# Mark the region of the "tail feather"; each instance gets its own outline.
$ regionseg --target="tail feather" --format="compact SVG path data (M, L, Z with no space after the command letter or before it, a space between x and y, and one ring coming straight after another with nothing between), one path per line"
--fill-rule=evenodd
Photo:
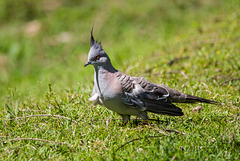
M168 90L170 95L170 98L173 103L195 103L200 102L214 104L224 105L224 104L219 102L203 98L195 96L189 95L184 93L178 92L180 91L175 90L163 85L159 85L159 86L164 88Z
M222 104L219 102L215 101L203 98L195 96L189 95L187 95L186 99L188 103L203 102L203 103L216 104Z

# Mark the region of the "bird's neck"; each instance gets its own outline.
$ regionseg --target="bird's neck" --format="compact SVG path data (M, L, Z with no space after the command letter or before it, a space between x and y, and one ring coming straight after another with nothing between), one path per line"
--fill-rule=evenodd
M111 62L108 63L104 64L105 65L98 66L94 66L95 70L95 73L101 74L100 73L102 74L107 73L111 72L109 73L114 73L118 71L112 66Z
M103 66L94 66L95 70L94 79L94 83L96 86L98 90L100 96L102 96L102 89L105 89L108 84L107 83L108 82L105 82L106 79L108 77L114 73L118 71L110 64L111 65ZM100 83L103 82L104 82L106 83Z

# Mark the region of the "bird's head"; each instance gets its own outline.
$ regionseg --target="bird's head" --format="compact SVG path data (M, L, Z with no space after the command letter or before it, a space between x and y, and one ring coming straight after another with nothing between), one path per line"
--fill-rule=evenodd
M110 61L109 57L108 56L104 50L102 48L101 43L94 40L93 33L93 29L92 27L91 33L91 37L90 42L91 40L91 46L90 50L88 54L88 60L85 64L84 67L86 67L86 66L91 64L92 65L95 67L99 66L103 66L109 63Z

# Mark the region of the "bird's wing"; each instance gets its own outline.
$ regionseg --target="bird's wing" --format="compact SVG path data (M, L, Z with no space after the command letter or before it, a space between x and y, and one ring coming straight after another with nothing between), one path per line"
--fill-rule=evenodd
M122 86L122 102L132 108L137 108L142 111L148 111L161 114L173 115L174 116L179 116L183 115L182 110L174 105L171 101L169 97L169 93L167 89L163 87L161 87L146 80L144 78L134 77L129 76L123 73L118 73L117 77L120 82Z

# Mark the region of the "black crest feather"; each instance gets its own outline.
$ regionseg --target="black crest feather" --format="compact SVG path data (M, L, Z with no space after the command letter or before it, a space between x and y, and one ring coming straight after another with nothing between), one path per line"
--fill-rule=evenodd
M92 25L91 34L91 40L90 38L91 43L91 47L93 47L94 45L95 48L102 49L101 42L97 43L99 42L97 40L96 42L93 36L93 27Z
M93 35L93 27L92 25L91 33L91 37L90 42L91 40L91 45L92 47L95 43L95 41Z

